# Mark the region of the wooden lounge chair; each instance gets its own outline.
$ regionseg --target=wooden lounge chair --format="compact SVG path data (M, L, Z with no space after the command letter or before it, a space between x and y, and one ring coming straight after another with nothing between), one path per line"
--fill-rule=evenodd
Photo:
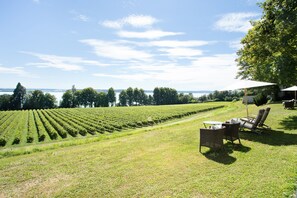
M266 121L266 120L271 108L269 107L268 106L265 110L265 112L264 112L262 117L258 125L258 127L265 129L270 129L272 128L267 125L263 123Z
M223 140L225 129L226 128L214 129L207 129L201 128L200 131L200 141L199 152L201 152L201 146L205 146L215 150L217 150L223 147Z
M260 109L257 116L254 118L248 117L250 118L241 118L240 120L240 124L241 130L244 128L250 129L252 132L256 132L256 130L258 127L259 123L261 120L265 111L264 109Z
M295 104L294 100L289 100L291 101L287 101L283 102L284 109L294 109L294 102Z
M233 141L238 140L241 145L240 137L239 139L239 133L240 123L223 123L222 126L224 126L226 129L224 135L224 136L226 140L230 140L232 143L232 145L234 145Z

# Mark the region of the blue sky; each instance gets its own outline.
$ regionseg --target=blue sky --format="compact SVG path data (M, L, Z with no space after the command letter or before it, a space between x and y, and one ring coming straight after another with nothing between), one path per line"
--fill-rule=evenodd
M67 89L74 85L78 88L92 87L97 89L137 87L151 90L155 87L160 86L170 87L179 90L216 90L229 85L236 76L236 52L240 47L240 41L251 27L249 21L261 18L261 10L256 4L259 0L227 0L223 1L209 0L113 0L106 1L101 0L1 0L0 5L0 88L14 88L19 81L27 88L48 88Z

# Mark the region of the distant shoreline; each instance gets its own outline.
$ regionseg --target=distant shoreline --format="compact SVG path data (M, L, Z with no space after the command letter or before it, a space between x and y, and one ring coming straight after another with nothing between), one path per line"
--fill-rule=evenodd
M29 91L40 90L44 92L64 92L70 89L58 89L42 88L27 88L26 91ZM213 91L208 90L192 91L181 91L177 90L178 93L212 93ZM13 92L14 90L14 88L0 88L0 92ZM107 89L95 89L96 91L101 92L106 92L109 90ZM115 92L120 92L125 89L115 89ZM153 90L143 90L146 92L153 92ZM83 90L81 89L76 89L79 90Z

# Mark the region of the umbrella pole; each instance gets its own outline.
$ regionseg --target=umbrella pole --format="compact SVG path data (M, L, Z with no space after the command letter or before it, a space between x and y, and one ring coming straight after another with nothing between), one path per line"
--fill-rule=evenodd
M248 113L249 115L248 110L248 103L247 92L247 88L245 88L245 99L246 107L247 117L248 119Z

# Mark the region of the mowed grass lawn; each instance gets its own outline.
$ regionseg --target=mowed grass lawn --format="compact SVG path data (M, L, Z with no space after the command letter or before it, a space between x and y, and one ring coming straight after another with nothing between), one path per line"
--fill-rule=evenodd
M114 134L108 139L77 145L51 149L34 153L9 157L0 158L0 197L167 197L275 197L292 196L296 190L297 176L297 110L284 110L281 104L270 104L271 110L266 122L274 130L265 132L261 135L245 132L240 134L242 146L236 146L232 150L232 144L225 142L225 150L218 153L209 152L209 148L203 147L202 154L198 151L199 139L199 128L203 127L203 121L208 120L224 121L231 118L245 116L245 106L238 102L229 104L224 108L197 114L193 116L156 126L129 132L120 137ZM253 105L249 105L249 113L256 114L259 108ZM37 149L42 145L36 145Z

